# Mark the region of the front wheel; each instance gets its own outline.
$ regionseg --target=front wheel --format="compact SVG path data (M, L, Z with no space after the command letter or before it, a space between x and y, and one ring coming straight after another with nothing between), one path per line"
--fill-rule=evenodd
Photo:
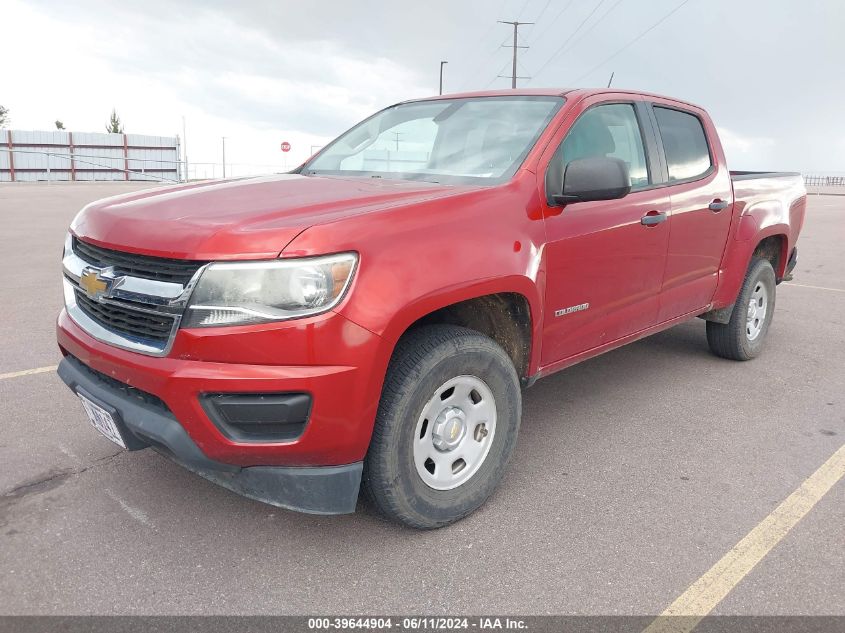
M429 529L450 524L477 509L493 492L501 479L515 444L521 416L521 395L518 377L510 358L496 342L472 330L452 325L434 325L420 328L406 335L399 343L390 364L364 469L363 487L366 497L388 518L416 528Z
M753 258L748 270L730 319L727 324L707 322L706 327L707 339L712 352L719 356L734 360L749 360L757 356L762 351L766 335L772 320L775 306L776 290L776 278L771 263L766 259Z

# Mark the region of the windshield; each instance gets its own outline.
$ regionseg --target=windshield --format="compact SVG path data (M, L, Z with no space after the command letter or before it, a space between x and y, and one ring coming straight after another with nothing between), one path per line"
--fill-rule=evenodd
M426 101L401 104L385 109L359 124L335 140L302 168L301 173L308 175L318 174L423 180L441 182L490 184L506 180L513 176L540 134L564 102L557 97L507 96Z

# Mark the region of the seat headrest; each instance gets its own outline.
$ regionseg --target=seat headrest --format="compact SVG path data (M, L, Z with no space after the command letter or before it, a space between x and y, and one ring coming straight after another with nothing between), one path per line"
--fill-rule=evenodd
M601 113L597 111L588 113L578 121L567 137L564 143L564 157L567 162L575 159L605 157L615 152L616 148L615 142Z

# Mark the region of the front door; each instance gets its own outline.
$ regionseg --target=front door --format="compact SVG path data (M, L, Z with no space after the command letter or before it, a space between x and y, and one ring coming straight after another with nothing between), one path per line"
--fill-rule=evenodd
M654 187L655 146L651 124L644 106L635 102L587 102L578 105L574 120L548 164L546 183L561 181L548 175L560 174L568 160L593 157L616 157L628 163L633 191L620 200L571 203L562 208L552 206L547 190L546 209L546 305L541 363L549 365L647 328L657 323L659 293L662 282L669 237L670 200L665 190Z

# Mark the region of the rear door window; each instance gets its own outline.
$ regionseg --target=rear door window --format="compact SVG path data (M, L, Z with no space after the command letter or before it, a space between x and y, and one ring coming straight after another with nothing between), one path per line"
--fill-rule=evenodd
M700 119L693 114L669 108L655 106L653 110L657 121L668 168L669 181L682 181L696 178L708 172L712 166L711 158L705 132Z

